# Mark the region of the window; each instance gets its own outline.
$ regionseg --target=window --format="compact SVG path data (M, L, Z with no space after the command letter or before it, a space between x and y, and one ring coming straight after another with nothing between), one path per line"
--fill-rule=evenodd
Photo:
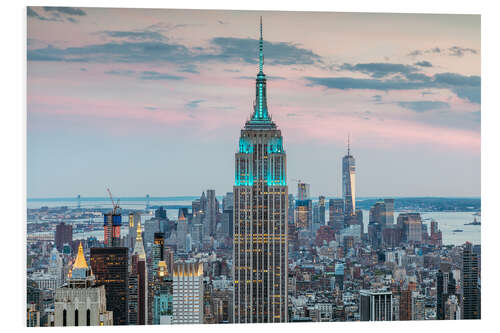
M91 316L91 313L89 308L87 311L86 318L87 316L86 320L87 326L88 326L92 325L90 324L91 318L90 320Z
M63 310L63 326L67 326L67 311L65 310Z
M74 326L78 326L78 309L75 309L75 322Z

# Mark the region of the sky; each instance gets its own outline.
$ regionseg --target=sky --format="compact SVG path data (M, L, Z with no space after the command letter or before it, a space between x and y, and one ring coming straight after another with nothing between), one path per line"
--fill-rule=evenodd
M356 195L366 197L429 196L480 197L481 97L481 43L479 15L393 14L306 12L78 8L74 7L28 7L27 16L27 198L106 196L108 186L116 197L196 195L209 188L215 188L218 195L231 191L234 183L234 159L241 128L251 115L258 67L259 16L263 19L264 53L269 113L282 132L286 152L289 193L296 194L296 179L311 183L311 195L341 196L341 159L345 155L348 135L357 166Z

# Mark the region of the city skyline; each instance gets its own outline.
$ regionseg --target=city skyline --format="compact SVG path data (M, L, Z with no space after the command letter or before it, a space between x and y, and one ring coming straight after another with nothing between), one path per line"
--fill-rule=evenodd
M27 7L27 200L25 208L25 322L28 327L351 322L400 321L481 320L483 277L482 225L490 223L483 211L480 190L481 130L480 15L443 15L140 9L59 7Z
M152 196L195 195L208 188L215 188L219 194L231 191L233 173L231 155L238 150L234 139L252 107L253 88L249 78L254 76L257 56L254 51L258 43L253 29L260 13L269 25L266 29L266 61L272 65L269 70L271 114L287 138L288 182L296 178L311 184L311 196L341 197L341 156L345 155L347 135L351 135L351 150L357 161L357 196L434 196L471 197L480 195L480 18L473 15L370 14L162 10L76 8L69 12L34 7L28 9L28 191L28 198L45 197L101 196L107 185L124 197L148 193ZM428 42L425 37L432 33L431 25L441 27L443 32ZM379 39L359 35L360 23L374 36L378 33ZM405 33L412 33L412 45L404 39ZM123 15L134 17L126 23L118 19ZM301 23L295 26L285 22L292 20ZM103 20L104 15L118 20Z

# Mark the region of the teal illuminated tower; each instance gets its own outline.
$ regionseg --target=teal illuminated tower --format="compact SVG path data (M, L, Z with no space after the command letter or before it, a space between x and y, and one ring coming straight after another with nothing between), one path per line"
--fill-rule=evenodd
M259 58L259 70L256 81L256 98L251 119L247 121L241 132L239 143L239 150L235 155L234 216L233 272L234 286L233 303L234 323L270 323L287 321L287 225L288 205L288 188L286 182L286 159L281 132L273 121L268 111L266 93L266 77L263 71L263 58L262 19L260 25Z

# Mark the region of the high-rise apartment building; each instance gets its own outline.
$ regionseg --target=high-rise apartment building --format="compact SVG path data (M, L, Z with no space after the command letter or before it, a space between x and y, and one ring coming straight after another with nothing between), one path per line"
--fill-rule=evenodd
M280 131L272 120L267 107L266 77L263 71L263 54L262 21L259 48L259 70L256 81L256 97L253 114L241 131L239 150L235 155L234 217L233 270L234 296L234 323L244 323L287 322L288 309L287 302L288 255L287 246L287 238L288 188L286 184L286 154L283 147L283 138Z
M172 277L173 289L173 324L203 324L203 297L204 293L203 284L203 263L175 263Z

